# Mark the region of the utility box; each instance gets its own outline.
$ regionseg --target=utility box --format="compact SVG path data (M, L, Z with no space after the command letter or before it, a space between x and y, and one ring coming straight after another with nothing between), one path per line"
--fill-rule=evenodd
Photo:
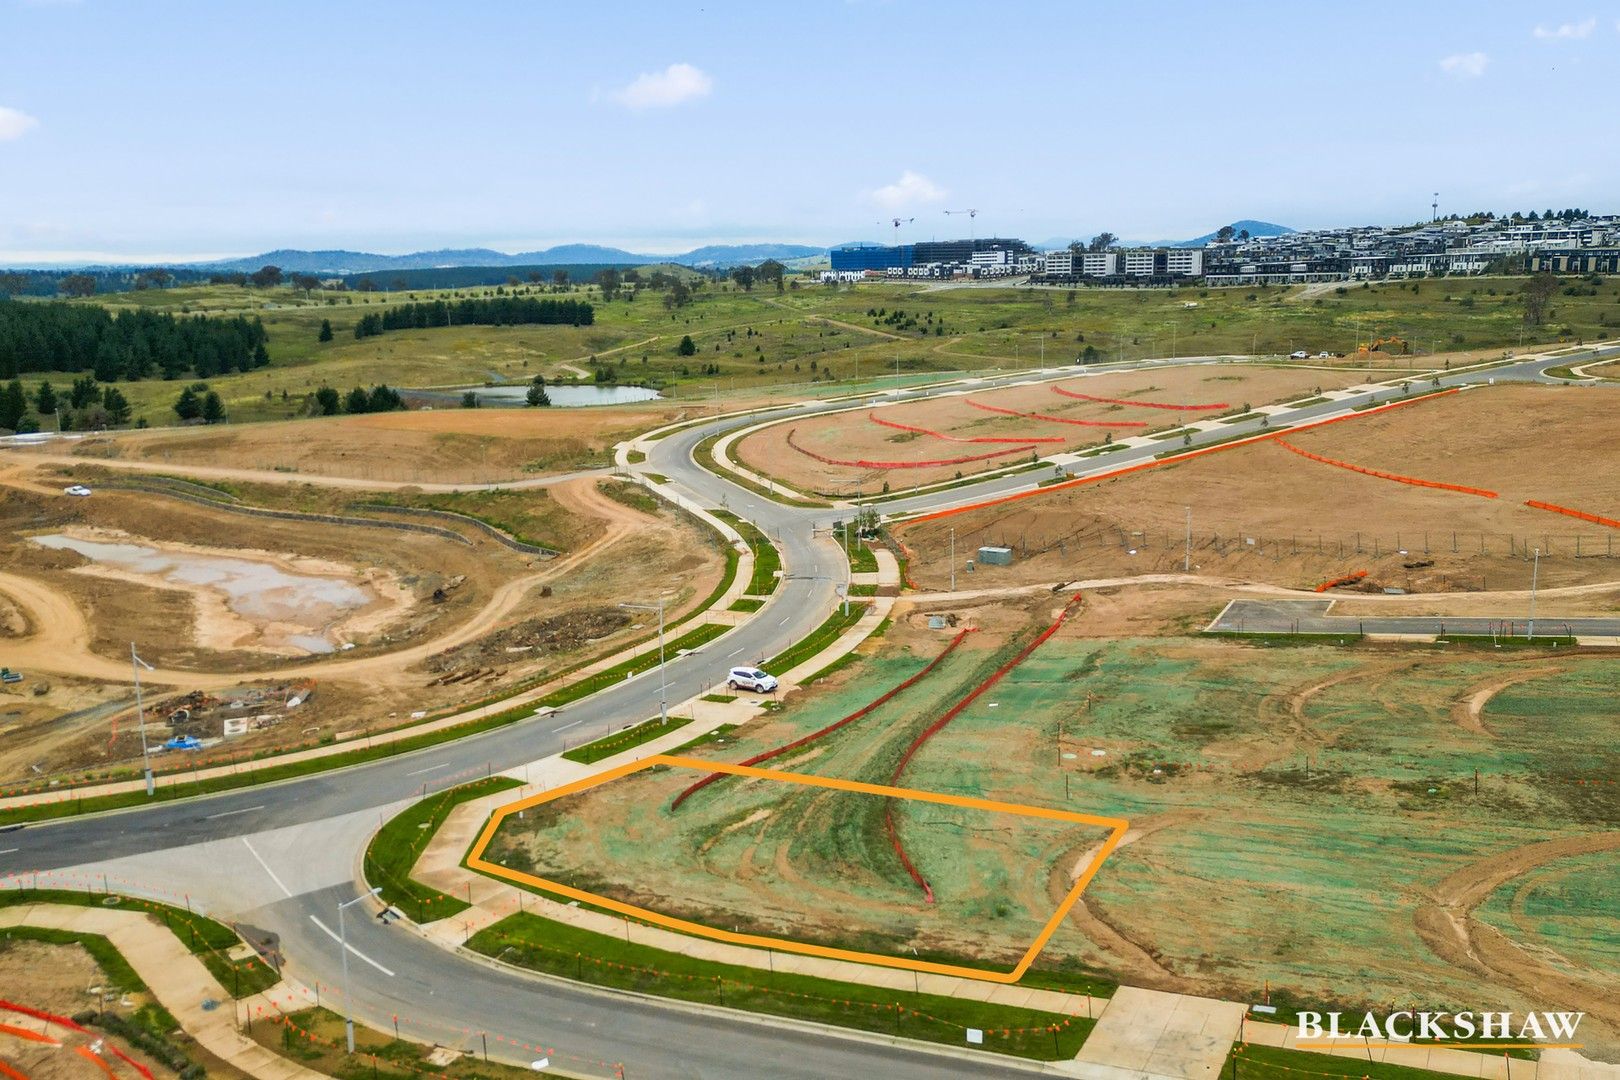
M1010 547L983 546L978 549L977 558L978 562L985 565L1006 566L1011 565L1013 558L1013 553Z

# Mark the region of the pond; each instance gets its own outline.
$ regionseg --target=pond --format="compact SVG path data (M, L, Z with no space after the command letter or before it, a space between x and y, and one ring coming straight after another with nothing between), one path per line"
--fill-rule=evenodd
M661 395L655 390L644 387L625 385L547 385L546 390L553 407L567 408L627 404L655 400ZM473 388L473 392L483 405L498 407L520 407L526 405L527 383L498 386ZM429 391L412 391L411 396L427 399L437 403L459 403L463 392Z

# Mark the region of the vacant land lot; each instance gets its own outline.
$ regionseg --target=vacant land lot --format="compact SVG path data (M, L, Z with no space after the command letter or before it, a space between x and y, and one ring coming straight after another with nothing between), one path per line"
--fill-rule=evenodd
M1522 1008L1575 1000L1591 1014L1590 1044L1620 1049L1614 936L1602 921L1613 874L1580 875L1620 849L1620 800L1590 777L1620 774L1606 698L1620 685L1620 669L1606 656L1537 656L1505 663L1494 653L1441 654L1375 646L1272 649L1178 634L1175 626L1204 617L1211 597L1122 590L1093 598L1065 627L925 744L907 766L906 786L1128 818L1132 828L1047 948L1041 966L1080 963L1134 983L1249 1000L1267 987L1283 1000L1363 1004L1401 1000L1439 1008L1482 999ZM674 769L629 777L572 799L575 805L504 826L494 858L663 911L827 943L1000 962L1033 917L1050 911L1097 838L1059 832L1035 837L1004 822L963 818L897 802L900 835L937 899L929 905L898 866L879 808L728 776L671 809L672 798L694 778ZM981 627L924 681L864 718L769 764L774 768L854 779L887 778L904 745L1053 617L1054 600L947 611ZM956 631L929 631L917 611L898 622L883 653L795 698L770 720L738 729L730 745L693 752L736 761L822 728L920 669ZM1121 604L1136 611L1139 637L1117 636Z
M148 462L159 468L168 464L343 477L374 481L450 483L488 483L611 464L611 446L625 438L680 417L678 409L605 407L584 409L455 409L367 414L261 424L132 432L86 439L73 450L78 456Z
M735 456L742 464L807 491L844 493L916 486L1002 468L1039 456L1101 444L1107 439L1170 431L1190 422L1246 413L1251 407L1309 397L1324 389L1337 389L1359 382L1358 373L1235 363L1181 367L1141 373L1103 374L878 408L863 408L822 417L784 421L737 441ZM931 460L951 463L916 468ZM875 462L872 467L844 463Z
M1016 552L1012 567L976 567L973 587L1181 570L1186 560L1187 515L1190 511L1194 572L1305 587L1360 570L1370 571L1367 588L1399 587L1419 591L1528 589L1533 551L1539 547L1542 586L1614 580L1615 529L1525 505L1529 498L1611 517L1620 498L1620 477L1607 419L1615 406L1606 392L1562 387L1501 386L1471 390L1114 479L1042 493L899 529L916 554L911 573L927 588L947 582L949 534L954 527L959 558L970 559L977 545L1006 545ZM1284 443L1323 457L1393 474L1494 491L1496 498L1412 485L1341 468L1289 451Z
M50 774L122 763L141 753L129 684L131 641L155 670L145 674L149 742L187 734L203 740L199 763L394 727L433 711L492 697L647 634L617 603L664 595L675 618L712 593L726 564L715 536L649 499L629 506L589 477L534 492L480 492L441 496L339 491L298 485L241 485L237 502L196 502L164 491L101 488L89 499L64 498L51 483L13 475L0 492L0 520L9 524L0 584L6 665L24 671L25 682L0 689L0 785L40 782ZM469 513L514 535L557 546L563 554L548 559L504 546L472 523L373 509L381 501ZM426 526L429 532L250 515L239 508L252 505ZM632 585L621 569L626 562L639 568Z

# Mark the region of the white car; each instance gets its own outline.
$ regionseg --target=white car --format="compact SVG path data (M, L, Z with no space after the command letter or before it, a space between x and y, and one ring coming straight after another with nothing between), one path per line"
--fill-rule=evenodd
M1290 359L1305 359L1309 358L1308 352L1304 350L1296 350L1290 354Z
M778 679L758 668L738 667L730 670L726 684L733 690L748 690L760 693L772 693L778 688Z
M64 493L69 496L84 497L89 497L92 493L90 487L75 484L64 489Z

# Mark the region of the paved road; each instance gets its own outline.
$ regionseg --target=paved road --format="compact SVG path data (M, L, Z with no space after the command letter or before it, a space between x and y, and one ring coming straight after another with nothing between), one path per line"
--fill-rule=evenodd
M367 838L379 819L412 797L463 781L468 774L507 770L657 712L656 675L628 681L549 716L353 769L148 809L31 827L1 836L0 873L88 866L215 900L213 910L278 933L293 972L306 981L337 984L339 960L335 944L314 919L333 924L335 903L355 895L352 880ZM724 1013L699 1015L680 1007L566 984L544 983L449 954L404 929L355 918L350 943L368 959L354 962L354 1003L358 1016L384 1028L392 1015L432 1016L450 1028L506 1032L585 1056L623 1062L632 1077L878 1076L902 1079L961 1074L960 1064L921 1048L880 1044L834 1032L810 1034ZM770 655L818 626L830 612L846 566L835 543L812 532L836 515L830 510L780 506L695 466L691 448L708 436L755 422L747 416L720 419L658 441L646 465L708 505L725 505L779 540L789 577L757 617L693 655L667 665L671 701L698 693L731 664ZM1028 488L1028 477L1013 476L939 494L884 503L885 511L930 509ZM1445 375L1441 385L1510 380L1546 380L1541 371L1562 359L1504 366L1480 375ZM1397 395L1382 391L1273 416L1272 428ZM1079 477L1149 458L1161 447L1146 447L1073 464L1068 471ZM982 1077L1028 1073L1033 1067L976 1055L970 1071ZM1055 376L1061 368L985 379L975 384L982 389ZM843 406L831 401L772 412L771 417L806 415ZM952 390L948 387L899 392L888 397L906 401ZM1228 425L1193 444L1242 432L1252 425ZM1126 366L1217 362L1205 357Z
M1409 616L1358 616L1329 614L1335 600L1242 600L1232 601L1206 630L1245 633L1370 634L1437 635L1441 634L1526 636L1528 632L1528 609L1510 618ZM1535 629L1538 636L1620 637L1620 618L1545 618L1537 619Z

